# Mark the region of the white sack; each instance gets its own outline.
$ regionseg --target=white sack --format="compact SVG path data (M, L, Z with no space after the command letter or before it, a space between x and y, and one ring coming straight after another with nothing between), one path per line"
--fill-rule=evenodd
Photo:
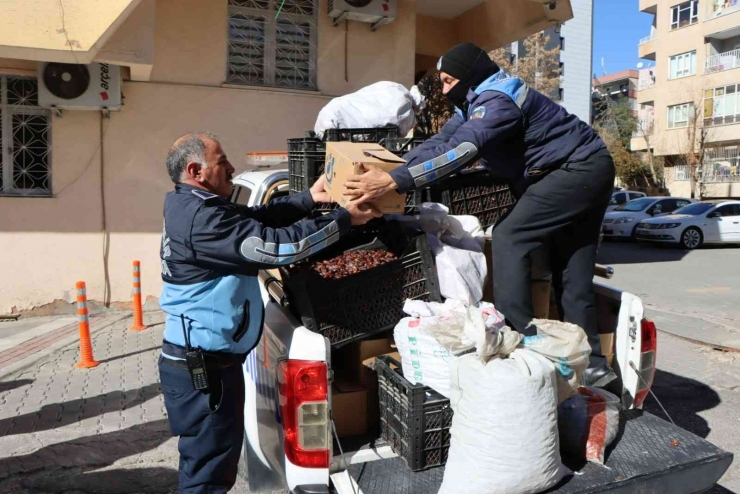
M542 492L555 485L570 471L561 463L557 422L555 367L552 362L528 350L517 349L507 359L496 358L485 364L473 355L464 355L451 362L451 403L454 413L451 429L451 444L440 494L532 494Z
M556 365L558 380L558 403L562 402L575 394L581 382L581 378L588 365L591 349L586 335L583 329L573 324L550 320L543 320L535 319L530 323L537 327L538 334L534 336L525 336L521 342L521 346L537 353L551 360Z
M451 246L446 244L438 238L429 235L428 240L435 259L441 296L447 299L459 300L471 305L478 303L482 298L487 275L487 267L485 255L481 251L477 252Z
M354 93L332 99L319 113L314 129L319 138L323 138L326 129L365 128L384 127L390 125L395 125L399 127L400 137L406 136L413 128L415 124L415 115L425 104L424 98L415 86L410 92L401 84L386 81L382 81L365 87Z
M444 304L439 303L407 300L403 311L413 317L403 318L394 329L394 338L401 358L404 377L413 384L423 384L430 387L449 399L449 364L456 357L486 344L487 339L491 341L498 339L496 335L504 326L503 316L490 304L481 304L481 308L467 307L462 302L448 299ZM468 338L466 329L468 320L478 321L483 327L473 338Z

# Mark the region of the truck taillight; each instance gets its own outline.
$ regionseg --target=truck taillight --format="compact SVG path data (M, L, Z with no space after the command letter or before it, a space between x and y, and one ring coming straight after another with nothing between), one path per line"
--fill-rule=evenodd
M655 324L646 318L641 321L641 355L639 371L640 377L638 385L638 390L635 397L634 406L636 408L641 406L646 398L653 383L656 370L657 330Z
M330 463L331 433L329 417L327 365L323 362L292 360L285 360L278 364L278 382L281 412L284 434L284 445L285 453L290 462L298 466L310 468L328 468Z

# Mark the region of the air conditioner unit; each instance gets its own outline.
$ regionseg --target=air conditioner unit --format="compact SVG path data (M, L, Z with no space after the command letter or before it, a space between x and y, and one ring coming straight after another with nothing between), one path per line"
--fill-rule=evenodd
M121 79L119 66L100 63L94 63L87 65L50 62L43 62L38 64L38 95L39 105L46 108L68 109L75 110L120 110L121 104Z
M335 20L334 24L336 25L343 20L348 20L371 23L374 30L377 26L389 24L395 20L396 16L396 4L397 0L328 0L328 10L329 16Z

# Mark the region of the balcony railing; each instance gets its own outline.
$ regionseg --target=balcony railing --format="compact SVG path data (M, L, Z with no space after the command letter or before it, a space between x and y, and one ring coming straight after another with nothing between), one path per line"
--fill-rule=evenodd
M740 182L740 149L734 145L730 147L712 148L707 149L705 153L704 162L698 173L700 180L707 183Z
M738 68L740 67L740 49L730 51L705 58L705 74L708 74Z
M635 131L632 133L632 137L635 138L643 137L645 135L649 136L653 135L654 127L654 120L650 119L638 119L637 127Z
M645 44L646 43L655 39L655 33L650 33L652 34L641 39L640 40L638 44L639 45Z

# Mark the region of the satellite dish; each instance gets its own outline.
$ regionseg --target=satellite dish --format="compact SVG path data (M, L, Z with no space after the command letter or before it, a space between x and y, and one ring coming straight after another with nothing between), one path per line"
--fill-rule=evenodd
M59 98L69 100L77 98L86 92L90 83L90 73L85 65L57 63L50 63L44 68L43 77L44 84L51 94Z
M642 69L644 65L643 62L639 62L637 65L638 70L639 69Z

